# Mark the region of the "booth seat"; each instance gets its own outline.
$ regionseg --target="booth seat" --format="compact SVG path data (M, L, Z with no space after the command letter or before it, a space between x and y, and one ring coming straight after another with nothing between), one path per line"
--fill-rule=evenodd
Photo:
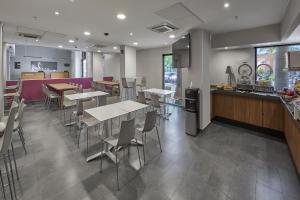
M91 88L92 80L92 78L69 78L65 79L54 79L34 80L23 80L22 83L22 88L21 97L25 99L25 102L35 101L39 101L43 99L44 97L41 86L43 84L48 85L46 84L61 83L68 83L72 82L73 83L81 84L83 85L83 89L86 89Z

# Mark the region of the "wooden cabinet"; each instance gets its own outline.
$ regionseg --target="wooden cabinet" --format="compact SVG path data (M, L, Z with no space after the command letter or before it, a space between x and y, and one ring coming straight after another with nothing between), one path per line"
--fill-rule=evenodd
M293 159L298 172L300 175L300 146L299 148L300 142L300 128L296 121L290 116L287 110L285 110L284 117L284 121L285 125L284 126L284 130L287 142Z
M272 100L265 100L265 98L262 102L262 127L271 129L279 131L284 132L284 110L283 106L280 101Z
M234 109L234 115L233 119L240 122L246 123L257 126L262 126L262 101L261 99L245 97L241 96L233 96L233 100L232 102Z
M233 119L233 106L232 102L233 96L231 95L218 94L214 94L213 97L213 116L223 117L224 118L229 119Z

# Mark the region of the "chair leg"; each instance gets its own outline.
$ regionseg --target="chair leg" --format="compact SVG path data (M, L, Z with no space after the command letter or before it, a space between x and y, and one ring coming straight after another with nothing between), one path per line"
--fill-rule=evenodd
M86 152L88 155L88 144L89 132L89 128L87 126L86 137L86 141L87 145Z
M142 167L141 162L139 150L139 146L138 148L139 145L136 145L137 150L139 159L140 167L141 168ZM136 144L138 144L137 139L136 140Z
M115 155L116 159L115 160L116 164L116 168L117 182L117 190L119 191L120 190L119 187L119 183L118 170L118 153L119 152L115 151Z
M3 158L6 171L7 179L8 179L8 183L10 191L11 200L13 200L14 199L11 185L12 185L11 180L9 175L9 171L7 161L6 156L4 153Z
M17 199L16 190L14 176L12 164L10 156L10 152L8 148L8 157L9 163L11 174L12 182L14 193L15 199Z
M23 148L25 152L25 155L27 155L27 150L26 150L24 137L22 131L22 130L20 127L18 130L19 135Z
M146 143L144 141L144 135L142 135L143 149L144 165L146 162L145 149L145 145Z
M159 135L158 128L156 126L156 131L157 135L160 148L160 149L162 153L162 149Z
M102 154L100 156L100 173L102 173L103 157L104 148L104 144L105 145L103 141L102 144L102 152L101 150Z
M15 169L17 178L18 181L19 179L19 175L16 161L15 156L14 147L12 142L11 141L12 154L14 162Z
M2 171L0 169L0 176L1 184L3 195L4 200L6 200L6 193L5 189L2 175Z

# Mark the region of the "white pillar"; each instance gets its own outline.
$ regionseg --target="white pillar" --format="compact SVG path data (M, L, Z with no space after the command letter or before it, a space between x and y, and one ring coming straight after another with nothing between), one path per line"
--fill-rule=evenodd
M92 77L93 75L93 52L86 52L86 61L87 73L87 77Z
M4 101L3 97L5 81L4 82L3 69L3 58L2 60L3 56L3 25L1 21L0 23L0 117L2 117L4 113Z
M93 71L92 76L93 74L93 79L94 81L98 80L102 80L103 79L104 65L104 56L100 53L95 53L94 51L92 58L93 56Z
M72 51L71 57L72 63L72 72L71 77L74 78L81 78L82 76L82 52L80 51Z
M125 77L135 77L136 75L136 49L132 47L126 46L121 46L120 66L120 78Z

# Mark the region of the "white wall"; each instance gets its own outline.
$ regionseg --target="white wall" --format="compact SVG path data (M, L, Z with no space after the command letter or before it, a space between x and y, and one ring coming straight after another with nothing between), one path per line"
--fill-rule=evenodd
M15 45L15 55L14 59L12 58L11 62L10 75L10 79L13 80L18 80L20 77L21 72L28 72L32 71L31 66L31 61L40 61L57 62L57 71L71 71L72 66L71 63L71 51L67 50L58 49L45 47L29 46L19 45ZM20 62L21 66L21 69L15 69L14 66L14 62ZM46 72L46 78L50 78L50 74ZM70 67L64 67L64 64L70 64Z
M98 53L95 53L94 51L93 56L93 79L94 81L98 80L102 80L103 79L104 63L104 56L102 54Z
M210 83L212 84L225 83L227 82L227 74L225 74L226 67L228 66L232 66L234 72L237 80L238 78L238 67L244 62L246 62L252 67L253 71L252 76L252 80L254 80L255 74L254 75L255 59L255 49L253 48L244 48L246 49L225 50L212 50L210 68Z
M141 50L137 51L137 70L136 72L138 77L145 76L147 81L147 87L150 88L162 88L162 81L163 71L162 66L163 58L163 54L168 54L172 52L171 47L169 46L167 47L160 48Z
M282 39L287 39L290 35L297 27L300 23L300 1L298 0L290 0L286 13L281 23L281 35Z
M103 76L113 76L114 78L114 80L120 80L120 54L104 54L104 67Z

